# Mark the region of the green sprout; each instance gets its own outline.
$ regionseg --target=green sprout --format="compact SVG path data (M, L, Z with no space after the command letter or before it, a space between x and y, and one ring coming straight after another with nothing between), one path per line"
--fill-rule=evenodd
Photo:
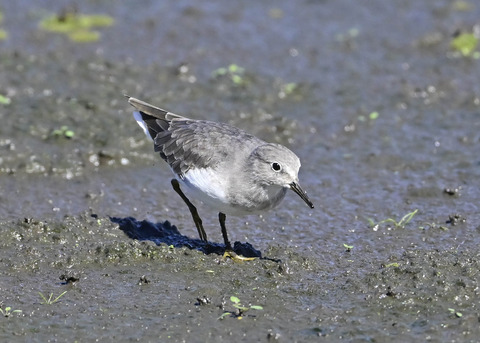
M219 77L226 77L230 79L235 85L244 85L246 82L244 74L245 74L245 69L235 64L231 64L227 67L222 67L217 69L212 72L212 76L216 78Z
M287 83L282 87L286 95L290 94L296 90L298 86L296 83L290 82L292 83Z
M52 131L52 136L57 137L64 137L68 139L69 139L73 138L75 134L73 130L69 129L68 126L63 126L59 129L56 129Z
M349 245L345 243L343 245L347 250L347 252L350 252L354 247L353 245Z
M459 318L463 316L464 315L460 312L459 312L452 308L448 308L448 311L452 314L453 314L457 317Z
M379 116L379 112L375 111L373 111L368 115L368 119L372 121L376 120ZM359 115L358 118L359 121L364 122L367 120L367 117L363 115Z
M291 82L290 83L286 83L281 85L278 93L278 97L282 99L288 96L293 94L299 89L299 85L297 83Z
M48 298L43 294L44 293L38 292L41 297L43 301L40 304L51 305L59 301L60 298L68 292L66 291L65 291L55 298L53 298L53 293L50 293L49 297Z
M23 311L21 310L12 310L12 308L10 307L5 307L5 309L0 308L0 310L1 314L5 317L9 317L11 314L16 313L20 313Z
M434 222L428 223L428 222L421 226L418 227L423 230L432 229L439 229L443 231L448 231L449 229L449 228L443 225L438 224Z
M373 111L375 112L371 112L369 115L369 119L371 120L374 120L378 118L379 117L379 113L377 111Z
M8 97L4 95L0 94L0 104L7 105L9 105L11 103L11 99Z
M239 319L239 320L243 318L244 313L251 309L258 310L263 310L263 307L259 305L252 305L247 307L247 306L242 305L240 300L237 296L232 296L231 295L230 300L233 304L232 306L236 308L237 310L233 312L229 311L224 312L218 319L223 319L228 316L230 316Z
M389 218L376 223L373 219L370 218L366 218L369 224L374 230L375 231L377 231L380 225L386 223L392 223L395 228L403 228L407 223L411 221L413 217L418 211L418 209L415 210L405 215L398 221L394 220L393 218Z

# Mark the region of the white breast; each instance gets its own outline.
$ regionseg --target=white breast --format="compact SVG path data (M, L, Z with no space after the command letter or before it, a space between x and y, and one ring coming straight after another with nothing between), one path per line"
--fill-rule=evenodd
M191 169L185 174L183 180L177 176L177 179L185 186L187 194L191 194L194 198L199 200L216 210L221 212L224 211L229 212L228 210L230 207L228 203L225 191L227 188L226 181L219 177L215 169L211 168L200 168L195 169Z
M216 211L231 215L242 215L251 214L268 210L279 204L285 195L287 189L276 186L268 187L266 191L251 191L246 187L237 190L240 192L247 192L243 196L237 197L231 195L228 198L226 192L232 187L228 184L229 180L219 177L218 172L212 168L203 168L201 169L191 169L185 174L183 179L176 175L176 176L188 198L195 204L195 200L199 200ZM234 204L229 203L233 200ZM255 201L258 208L255 207Z

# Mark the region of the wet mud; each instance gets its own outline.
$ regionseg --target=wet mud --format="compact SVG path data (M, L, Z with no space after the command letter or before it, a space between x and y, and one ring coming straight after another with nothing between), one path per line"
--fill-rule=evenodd
M67 1L0 1L0 29L8 34L0 43L0 174L0 341L168 341L177 342L273 341L286 342L327 341L376 342L390 341L475 342L479 337L480 225L479 190L480 168L480 72L477 40L480 8L475 2L447 1L398 3L333 1L235 3L182 1L109 4L95 1L73 5ZM133 120L123 93L138 97L185 116L229 123L267 140L289 146L301 159L300 181L316 208L311 211L292 191L275 211L258 216L227 217L227 228L237 253L257 259L240 263L226 258L216 212L197 205L211 243L201 242L186 206L170 187L172 175ZM40 28L41 19L69 12L112 17L112 26L94 28L97 41L82 42Z

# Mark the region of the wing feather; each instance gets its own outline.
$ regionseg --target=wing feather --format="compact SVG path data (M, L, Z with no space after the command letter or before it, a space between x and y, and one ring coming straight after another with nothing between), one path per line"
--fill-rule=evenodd
M232 156L232 146L237 146L243 149L248 149L248 146L258 146L261 140L234 127L224 124L203 120L193 120L164 110L137 99L129 97L129 101L138 111L134 118L138 121L143 120L140 124L149 134L154 142L154 149L170 166L175 173L181 176L191 169L198 168L214 167Z

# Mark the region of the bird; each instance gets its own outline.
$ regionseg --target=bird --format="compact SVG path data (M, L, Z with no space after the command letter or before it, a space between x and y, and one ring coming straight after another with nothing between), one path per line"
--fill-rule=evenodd
M280 144L266 142L242 130L227 124L207 120L191 119L165 110L133 97L125 95L135 110L132 115L149 139L153 141L154 151L159 153L161 158L167 163L175 176L171 181L172 187L188 207L201 240L208 243L208 239L196 207L181 189L186 189L189 196L201 201L218 212L218 217L225 247L225 255L233 258L248 259L235 254L229 241L225 223L227 214L237 216L264 212L274 208L282 201L289 189L294 192L313 210L314 205L300 185L298 175L301 164L299 159L291 150Z

